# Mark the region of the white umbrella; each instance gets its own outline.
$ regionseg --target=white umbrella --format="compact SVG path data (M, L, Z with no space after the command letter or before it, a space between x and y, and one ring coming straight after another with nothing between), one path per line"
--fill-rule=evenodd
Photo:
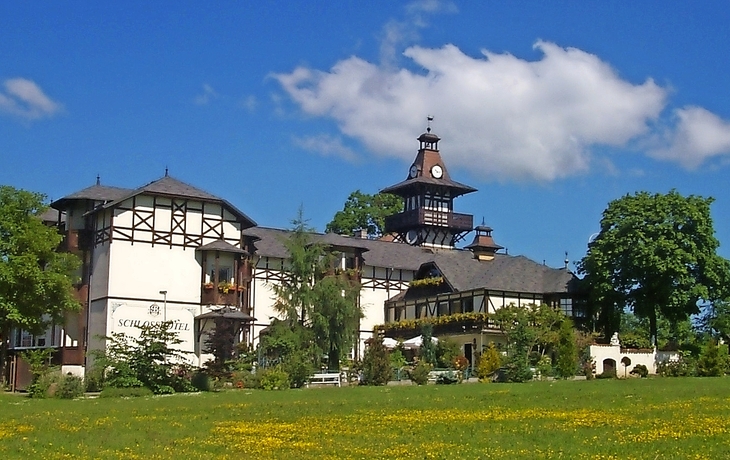
M409 339L403 342L403 347L406 349L415 349L420 348L423 342L423 336L419 334L419 336ZM438 339L435 337L431 337L432 343L437 343Z
M398 343L398 341L392 338L386 337L383 340L383 344L386 348L391 349L393 349L397 347Z

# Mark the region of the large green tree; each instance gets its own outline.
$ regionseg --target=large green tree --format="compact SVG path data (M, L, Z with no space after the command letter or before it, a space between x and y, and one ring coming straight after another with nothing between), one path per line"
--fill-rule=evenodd
M357 300L360 288L359 283L336 270L337 254L330 252L327 247L316 242L313 231L305 222L301 209L298 216L293 222L294 228L283 242L289 253L287 272L281 283L271 285L276 295L275 309L291 327L297 324L313 332L314 344L320 351L328 356L328 366L333 369L339 368L340 358L354 345L362 312Z
M403 199L397 195L380 193L373 195L362 193L359 189L350 194L342 210L337 212L330 223L326 227L325 232L352 235L361 230L366 230L369 237L378 237L383 235L385 227L385 218L403 210Z
M44 195L0 185L0 381L5 377L4 366L7 359L7 342L14 327L34 333L41 333L49 323L62 321L65 312L78 309L80 305L73 297L72 277L80 262L75 255L55 251L63 238L56 229L45 225L39 217L46 209Z
M730 276L730 263L716 253L719 243L714 234L710 208L713 199L696 196L684 197L674 190L666 194L654 194L639 192L610 202L602 217L600 233L588 246L587 255L579 262L578 269L587 284L592 304L596 306L600 322L606 337L618 330L622 311L627 306L639 317L648 319L650 340L656 344L658 316L662 315L671 322L685 320L691 315L699 312L698 301L713 301L724 296Z

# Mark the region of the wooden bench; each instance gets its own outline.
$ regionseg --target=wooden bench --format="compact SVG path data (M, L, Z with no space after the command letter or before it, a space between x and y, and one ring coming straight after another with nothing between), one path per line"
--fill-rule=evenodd
M308 386L311 384L324 385L335 385L339 387L341 386L341 377L340 373L317 373L312 375L309 379Z

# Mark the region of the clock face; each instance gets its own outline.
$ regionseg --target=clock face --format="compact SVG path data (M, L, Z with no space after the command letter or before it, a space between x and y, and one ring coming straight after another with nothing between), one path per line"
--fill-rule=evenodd
M414 178L417 174L418 173L418 169L417 165L413 164L410 168L409 172L409 176L410 178Z
M434 165L431 169L431 174L433 177L438 179L442 177L443 173L442 167L438 165Z
M412 245L417 243L418 241L419 235L417 231L415 230L409 230L407 233L405 238L407 243Z

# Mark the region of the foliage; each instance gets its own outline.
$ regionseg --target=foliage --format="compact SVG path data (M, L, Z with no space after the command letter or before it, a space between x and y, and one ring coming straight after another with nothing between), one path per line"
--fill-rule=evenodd
M718 345L714 339L710 339L706 343L697 361L697 372L699 376L714 377L722 376L728 371L728 358L727 345Z
M28 363L31 376L31 382L27 389L29 396L36 398L42 398L47 396L47 392L51 384L59 380L54 378L57 372L51 372L50 365L53 349L49 348L42 348L40 349L32 349L22 352L22 358ZM52 373L54 377L48 376Z
M715 301L706 307L702 320L702 324L706 330L716 337L722 338L725 342L730 342L730 300L726 299Z
M281 370L285 372L290 383L293 388L300 388L306 384L310 376L314 373L315 369L311 355L305 350L301 350L287 355L281 364Z
M281 315L292 329L297 322L301 327L312 330L311 340L318 350L314 351L315 355L327 354L329 369L339 369L340 358L353 347L356 339L359 321L363 314L357 301L360 288L359 283L335 274L333 268L338 255L327 250L324 246L313 241L313 230L306 225L301 208L298 217L293 221L294 227L283 243L289 254L289 265L286 275L280 284L271 284L277 299L274 308Z
M638 364L634 366L634 367L630 373L630 374L634 375L638 375L641 378L647 378L649 373L648 368L644 365L642 364Z
M432 325L426 322L421 328L422 341L419 350L420 359L433 366L437 364L437 345L433 343L432 336Z
M636 315L649 320L649 338L651 343L656 343L659 313L671 322L686 320L689 315L698 313L698 300L713 301L724 297L730 277L730 262L716 254L719 243L715 238L709 209L713 199L696 196L683 197L674 190L666 194L652 194L641 192L612 201L602 215L600 233L589 245L587 254L577 266L590 292L591 304L598 306L599 321L607 338L618 329L620 314L624 307L630 307Z
M262 389L267 390L284 390L290 388L290 383L289 376L285 370L281 367L278 366L273 368L264 369L260 378L260 384Z
M565 379L570 378L575 376L578 365L578 353L573 325L572 321L568 318L565 318L560 326L559 337L559 341L557 351L556 371L558 376Z
M554 373L553 364L551 357L546 355L541 357L537 364L537 370L539 374L540 380L545 380L549 377L553 376Z
M149 388L141 387L131 387L123 388L109 387L105 387L98 396L101 398L121 398L144 397L151 396L154 394Z
M477 376L481 382L490 382L494 374L502 365L502 357L497 349L496 345L491 341L487 347L480 355L478 363Z
M14 188L9 186L0 186L0 382L5 378L4 366L7 360L7 345L12 329L21 329L36 334L41 332L50 323L61 323L65 312L79 310L80 306L74 297L72 284L75 280L75 272L80 265L78 257L70 253L63 253L56 251L63 238L55 228L45 225L39 217L46 209L44 195Z
M396 347L395 349L389 352L389 360L392 367L397 368L401 368L405 366L407 362L402 350L402 347Z
M384 233L386 217L401 212L403 208L403 199L396 195L380 193L373 195L365 194L357 190L350 194L342 210L337 212L330 223L326 227L326 233L332 233L353 235L360 230L366 230L369 237L381 237Z
M680 354L680 358L675 361L668 361L660 362L657 367L657 372L660 376L667 377L680 377L697 376L697 364L695 359L689 354Z
M194 373L191 379L191 385L199 391L206 391L204 392L212 391L213 387L213 383L210 375L203 371L199 371Z
M225 318L215 318L215 328L207 337L204 343L205 346L202 352L214 355L214 359L205 363L206 368L210 376L221 378L229 375L236 355L235 354L236 331L234 322Z
M61 399L72 399L83 396L85 388L83 379L74 375L69 374L62 376L56 388L54 396Z
M171 393L175 391L191 391L192 389L187 378L187 371L182 364L185 353L173 347L183 342L178 337L176 332L170 330L172 325L169 321L140 327L140 334L139 338L133 338L121 333L113 333L111 337L107 337L108 343L105 351L99 351L95 352L96 359L107 375L106 384L113 387L128 388L144 386L157 394Z
M376 332L396 333L398 335L414 334L419 332L425 324L429 324L435 328L452 325L463 325L467 327L487 325L491 319L491 315L487 313L468 312L420 319L415 319L403 320L375 326Z
M391 370L389 357L389 353L384 345L381 337L376 337L368 340L368 345L365 351L362 362L362 383L366 385L386 385L391 376Z
M437 286L441 286L444 282L444 278L441 276L434 277L430 277L419 279L415 279L409 282L409 287L414 287Z
M62 378L59 368L50 368L37 377L34 378L32 384L28 386L27 391L29 397L34 398L41 399L55 396L56 389Z
M418 385L426 385L428 382L430 372L433 368L432 365L422 360L421 360L410 370L409 375L410 380Z
M435 344L436 360L437 367L444 368L454 368L454 363L457 357L461 356L461 347L457 342L449 338L443 338Z
M447 371L449 372L444 372L438 375L436 380L436 384L444 384L446 385L459 383L461 380L457 372L451 371Z
M525 361L531 354L536 353L542 356L550 349L556 346L558 342L558 332L561 324L565 317L560 311L544 303L539 305L534 304L527 306L518 306L511 304L498 310L492 315L494 322L506 336L508 347L508 353L509 357L518 352L525 354Z

